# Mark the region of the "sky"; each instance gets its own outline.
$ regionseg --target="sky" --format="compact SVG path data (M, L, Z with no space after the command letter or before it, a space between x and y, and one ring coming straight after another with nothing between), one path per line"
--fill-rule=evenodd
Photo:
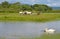
M60 0L0 0L0 3L6 1L11 2L9 3L19 2L25 4L31 4L29 5L38 4L45 4L52 7L60 7Z

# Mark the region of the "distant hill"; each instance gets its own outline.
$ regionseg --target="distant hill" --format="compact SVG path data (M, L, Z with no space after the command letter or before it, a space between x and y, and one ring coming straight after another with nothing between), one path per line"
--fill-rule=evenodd
M52 7L53 10L60 10L60 7Z

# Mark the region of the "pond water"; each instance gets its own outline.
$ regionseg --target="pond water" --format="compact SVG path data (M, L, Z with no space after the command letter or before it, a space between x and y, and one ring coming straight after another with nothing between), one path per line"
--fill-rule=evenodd
M26 36L30 37L39 36L43 33L45 32L43 30L47 27L48 28L52 28L56 30L56 32L60 32L60 21L54 21L52 22L46 22L42 23L38 22L0 22L0 37L6 37L8 39L8 38L11 39L17 39L19 36L19 38L22 37L28 37Z

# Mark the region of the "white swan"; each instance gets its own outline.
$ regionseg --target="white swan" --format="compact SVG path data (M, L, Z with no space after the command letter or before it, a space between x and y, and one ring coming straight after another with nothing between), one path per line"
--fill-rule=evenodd
M47 34L52 34L56 31L53 29L51 29L45 28L44 32L49 33Z

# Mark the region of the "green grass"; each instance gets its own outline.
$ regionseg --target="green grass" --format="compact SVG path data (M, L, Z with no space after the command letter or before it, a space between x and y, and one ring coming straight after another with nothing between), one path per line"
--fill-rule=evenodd
M48 35L45 34L39 37L35 37L34 39L60 39L60 34Z
M60 39L60 33L56 34L44 34L40 36L30 38L28 37L24 38L26 37L19 38L22 39Z
M50 14L46 13L48 14L43 13L39 15L20 15L17 13L0 13L0 21L32 21L36 22L34 21L39 22L43 22L56 20L60 20L60 14L59 13L57 14Z

